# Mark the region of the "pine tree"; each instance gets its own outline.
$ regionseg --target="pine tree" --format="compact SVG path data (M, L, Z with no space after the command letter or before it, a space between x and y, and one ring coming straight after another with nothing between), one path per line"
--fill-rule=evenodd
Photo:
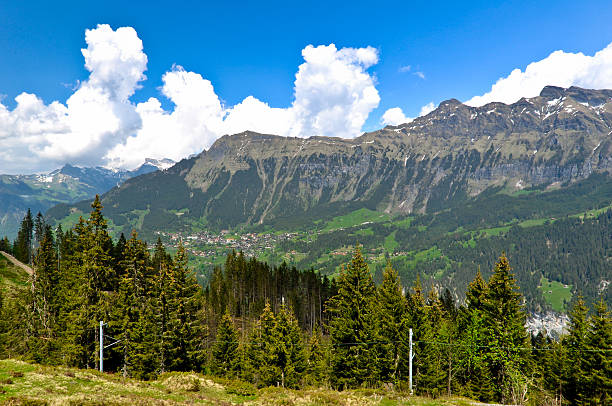
M319 386L327 383L328 373L327 375L328 370L327 355L322 345L322 340L323 340L321 332L319 328L312 332L308 345L308 352L307 367L306 382L311 385Z
M32 241L33 225L33 221L30 209L29 208L22 221L14 246L13 251L17 259L24 263L31 264L32 256Z
M564 337L563 344L567 349L568 353L566 373L564 389L564 397L573 404L583 403L586 393L588 366L585 361L586 360L587 338L589 328L588 307L580 295L569 312L569 322L568 335Z
M205 351L204 347L205 331L198 319L203 311L202 304L203 297L199 286L192 272L187 267L188 258L184 247L180 244L173 261L170 285L169 305L170 309L169 329L172 335L171 339L174 346L170 367L174 370L184 371L195 370L201 370L205 362Z
M426 316L424 325L419 329L420 333L419 339L422 343L419 353L419 379L418 392L426 394L433 397L438 397L445 385L445 367L442 354L440 332L443 322L443 311L442 304L438 298L436 290L431 289L425 308Z
M380 323L380 334L382 341L388 343L380 345L379 364L378 368L380 372L379 379L383 382L389 382L398 379L398 370L400 362L399 339L402 326L402 322L406 309L406 303L403 295L400 280L397 271L393 269L389 260L383 272L383 280L382 284L378 290L378 298L380 313L379 317Z
M174 341L174 333L171 328L171 319L173 316L173 310L172 306L175 294L172 282L173 278L173 264L172 257L167 254L161 240L158 239L154 252L152 260L152 266L154 274L154 299L152 303L154 307L156 316L157 350L158 355L157 368L161 374L167 371L171 363ZM120 247L120 241L116 246ZM123 256L123 252L119 255Z
M276 348L278 345L278 338L276 334L276 320L271 308L270 303L266 302L265 306L256 326L252 331L248 340L247 355L249 366L248 370L244 370L245 377L251 380L258 386L267 386L280 384L281 378L281 374L276 362Z
M356 246L352 259L349 264L341 269L337 283L338 293L329 301L327 309L330 316L329 328L333 349L331 361L332 372L331 376L332 384L337 388L356 387L366 384L372 384L378 374L375 369L376 361L376 349L375 345L378 341L378 329L376 317L376 290L368 267L361 253L360 247Z
M37 250L42 240L45 229L46 224L45 223L44 217L41 212L38 212L35 218L34 223L34 239L35 243L34 250L35 252Z
M464 372L464 394L469 397L478 399L485 402L489 402L495 399L495 390L489 367L491 361L489 348L496 345L492 331L486 320L486 316L484 308L486 298L488 294L488 287L479 270L474 280L469 285L466 295L466 307L461 309L459 320L459 328L462 332L460 339L461 347L464 351L460 367Z
M588 351L585 355L586 377L585 400L590 404L599 404L604 405L608 404L612 399L612 319L604 301L601 299L595 306L595 312L591 318L590 327L588 330L586 340L586 350Z
M213 360L212 365L213 373L220 376L231 377L236 376L240 368L240 358L238 338L238 334L231 317L227 311L222 318L218 326L216 339L212 351Z
M298 387L305 369L306 369L306 355L304 351L300 329L297 321L290 310L283 304L276 320L275 333L278 341L275 350L275 363L279 368L281 376L281 386L294 388Z
M57 259L53 235L49 226L46 226L41 236L39 245L35 259L35 271L31 278L32 303L31 305L33 312L34 322L36 326L36 332L39 339L39 345L37 350L36 359L42 362L49 362L52 356L53 348L55 341L55 335L57 310L57 294L58 284Z
M153 271L151 267L146 244L138 239L135 231L125 245L123 266L125 273L119 284L118 301L119 306L115 307L111 323L109 323L109 331L121 341L118 349L121 355L121 370L124 376L139 377L149 377L155 369L155 348L151 341L155 334L153 315L150 310L152 301L149 294L153 286Z
M503 253L495 267L494 272L487 285L487 294L484 301L484 308L486 320L495 339L495 346L491 348L491 374L495 382L498 394L502 401L510 400L513 380L522 379L527 374L528 360L528 353L523 349L529 345L527 332L525 326L526 316L523 310L522 296L517 292L518 288L507 259Z
M439 299L442 311L442 318L438 334L438 338L440 341L440 349L445 371L446 389L446 395L451 397L457 385L456 376L460 368L458 361L465 351L465 348L459 346L458 338L460 334L458 323L458 311L451 293L447 288Z

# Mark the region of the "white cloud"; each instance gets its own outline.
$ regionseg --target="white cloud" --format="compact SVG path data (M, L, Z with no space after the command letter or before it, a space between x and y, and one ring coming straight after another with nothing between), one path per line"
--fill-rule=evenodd
M225 134L232 134L247 130L284 136L307 137L317 135L337 136L350 138L358 135L370 112L377 107L380 99L372 77L365 71L378 61L378 54L375 48L344 48L339 50L332 44L328 46L307 46L302 52L305 62L299 66L295 82L293 104L288 108L274 108L252 96L233 106L223 106L209 81L197 74L176 66L164 75L162 92L175 106L172 112L162 110L160 101L153 98L144 103L140 103L137 108L143 123L142 128L125 142L116 146L107 156L114 165L128 167L136 165L146 157L160 158L167 157L176 160L209 147L216 139Z
M429 103L423 106L422 107L419 113L419 116L424 116L428 114L434 110L436 108L433 102L429 102Z
M414 72L414 75L418 76L419 78L424 80L426 78L424 73L420 71L416 71L418 72Z
M327 46L307 46L302 52L305 62L299 67L295 82L295 99L291 108L294 118L289 135L303 137L314 135L336 136L350 138L357 136L371 111L378 106L380 99L372 78L365 70L378 62L378 54L375 48L345 48L337 50L334 44Z
M210 81L177 65L164 74L161 94L175 105L171 111L164 110L158 97L136 105L129 100L144 79L147 61L142 42L133 28L125 27L114 30L106 24L85 32L87 48L82 50L89 78L81 83L65 103L56 102L46 105L34 94L23 93L16 97L17 106L11 111L0 102L0 173L32 172L52 169L67 162L85 165L107 165L117 167L134 167L143 162L145 157L179 159L207 148L220 136L248 130L287 136L306 137L317 135L352 137L358 136L370 112L377 107L380 100L374 81L367 69L378 62L378 51L372 47L337 49L334 44L314 47L310 45L302 50L304 61L296 73L293 102L289 108L274 108L252 96L233 106L223 106Z
M411 69L411 65L404 65L406 66L402 66L397 70L401 73L409 72Z
M15 97L16 107L11 112L0 102L0 141L3 147L0 153L0 172L29 172L49 169L67 162L81 164L102 163L101 159L111 147L124 140L141 126L140 118L129 99L138 87L138 83L146 78L143 73L146 69L147 57L142 51L142 43L133 29L128 27L113 30L107 25L100 25L94 29L86 31L87 48L82 50L86 68L90 73L89 79L79 84L77 89L64 104L56 101L46 106L35 94L23 93Z
M382 117L380 121L382 125L390 125L394 126L406 123L413 122L414 118L407 117L399 107L394 107L386 110ZM422 106L418 116L423 116L428 114L436 108L433 102L431 102L423 106Z
M394 107L386 110L381 119L381 124L386 125L391 125L395 126L401 124L408 123L414 120L408 117L403 113L402 109L398 107Z
M501 78L492 86L491 90L483 95L474 97L465 103L472 106L480 106L493 101L511 104L523 97L536 97L547 84L566 88L572 86L597 89L606 88L612 88L612 43L605 48L590 56L579 53L570 53L559 50L552 53L547 57L539 61L531 63L522 71L518 68L513 70L507 77Z

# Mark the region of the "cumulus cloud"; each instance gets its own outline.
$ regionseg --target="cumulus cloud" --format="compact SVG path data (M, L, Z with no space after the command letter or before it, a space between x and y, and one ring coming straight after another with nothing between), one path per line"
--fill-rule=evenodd
M90 73L89 79L81 83L65 104L56 101L46 105L35 94L23 93L15 97L16 107L11 111L0 102L0 141L3 147L0 153L0 171L7 172L35 171L52 168L66 162L81 164L100 163L101 159L110 148L124 140L140 128L141 120L129 98L134 94L139 82L145 79L144 73L148 59L142 50L142 43L133 29L128 27L113 30L107 25L100 25L94 29L86 31L85 39L88 47L82 50L86 68Z
M326 46L308 46L301 51L305 62L299 66L294 85L294 100L289 108L275 108L251 95L235 106L223 106L211 83L194 72L188 72L178 65L163 76L162 94L175 104L172 112L163 111L159 99L153 98L136 106L143 124L140 130L110 151L107 157L115 166L129 167L137 165L145 156L157 158L168 157L176 160L209 147L216 139L225 134L232 134L247 130L284 136L305 137L320 135L350 138L358 135L370 112L377 107L380 99L373 80L367 69L378 62L378 51L372 47L338 49L333 44Z
M86 48L82 50L86 68L90 73L88 79L80 83L65 103L57 101L47 104L34 94L23 93L16 97L16 106L12 111L0 102L0 172L18 173L48 170L67 163L131 168L141 164L145 157L179 159L207 148L220 136L249 130L286 136L305 137L320 135L347 137L357 136L371 111L378 106L380 100L374 79L366 70L378 62L378 51L373 47L337 49L335 45L308 46L301 51L304 61L299 67L295 77L293 103L287 108L275 108L251 95L232 107L222 103L211 82L197 73L175 66L163 75L162 96L172 102L173 108L168 111L163 108L160 99L154 97L136 105L129 100L145 78L147 59L142 42L133 28L124 27L114 30L108 25L99 25L85 33Z
M529 64L524 71L515 68L507 77L500 78L492 87L490 91L480 96L476 96L465 103L472 106L480 106L490 102L514 103L523 97L536 97L547 84L566 88L572 86L588 88L612 88L612 43L605 48L590 56L580 53L572 53L559 50L552 53L544 59Z
M436 108L433 102L429 102L429 103L421 107L421 109L419 113L419 116L424 116L428 114L434 110Z
M400 107L396 107L386 110L382 117L380 121L382 125L390 125L394 126L406 123L412 122L414 118L407 117L404 113ZM418 116L424 116L428 114L436 108L433 102L431 102L423 106L422 106Z
M394 107L386 110L381 119L381 124L386 125L393 125L393 126L413 121L413 119L408 117L403 113L402 109L398 107Z

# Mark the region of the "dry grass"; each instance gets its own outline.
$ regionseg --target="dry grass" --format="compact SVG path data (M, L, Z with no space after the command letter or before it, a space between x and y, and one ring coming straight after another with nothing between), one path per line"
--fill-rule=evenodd
M60 367L51 367L36 365L14 360L0 360L0 404L11 405L190 405L198 404L219 405L321 405L362 406L379 405L383 406L402 405L470 405L471 401L456 398L435 400L408 396L404 394L380 390L358 390L341 392L325 389L290 390L281 388L268 388L257 390L244 383L213 378L194 373L167 373L162 375L155 381L141 381L123 378L116 374L102 374L93 370L83 370Z

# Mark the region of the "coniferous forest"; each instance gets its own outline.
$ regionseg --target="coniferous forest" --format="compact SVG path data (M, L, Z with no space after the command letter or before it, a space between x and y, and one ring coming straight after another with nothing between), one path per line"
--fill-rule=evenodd
M171 256L160 241L150 247L135 234L113 241L109 235L99 198L95 198L90 215L68 230L52 230L41 216L26 215L15 244L0 239L0 250L8 251L35 269L26 288L0 291L0 357L20 358L44 364L99 368L99 321L104 321L105 342L112 345L104 351L104 370L142 379L152 379L165 371L197 371L251 383L256 386L327 387L336 389L385 387L389 390L409 390L411 342L413 354L413 389L416 394L433 397L458 395L486 402L549 404L610 404L612 391L612 326L610 312L603 300L588 304L579 297L572 305L568 332L557 341L542 334L531 336L525 328L525 304L510 263L501 252L487 281L478 272L466 288L466 301L458 304L448 289L424 291L418 278L412 286L403 286L397 272L389 262L377 287L358 246L337 277L330 279L313 270L299 270L284 264L273 266L231 251L223 267L216 267L207 286L201 287L187 264L187 253L182 246Z

